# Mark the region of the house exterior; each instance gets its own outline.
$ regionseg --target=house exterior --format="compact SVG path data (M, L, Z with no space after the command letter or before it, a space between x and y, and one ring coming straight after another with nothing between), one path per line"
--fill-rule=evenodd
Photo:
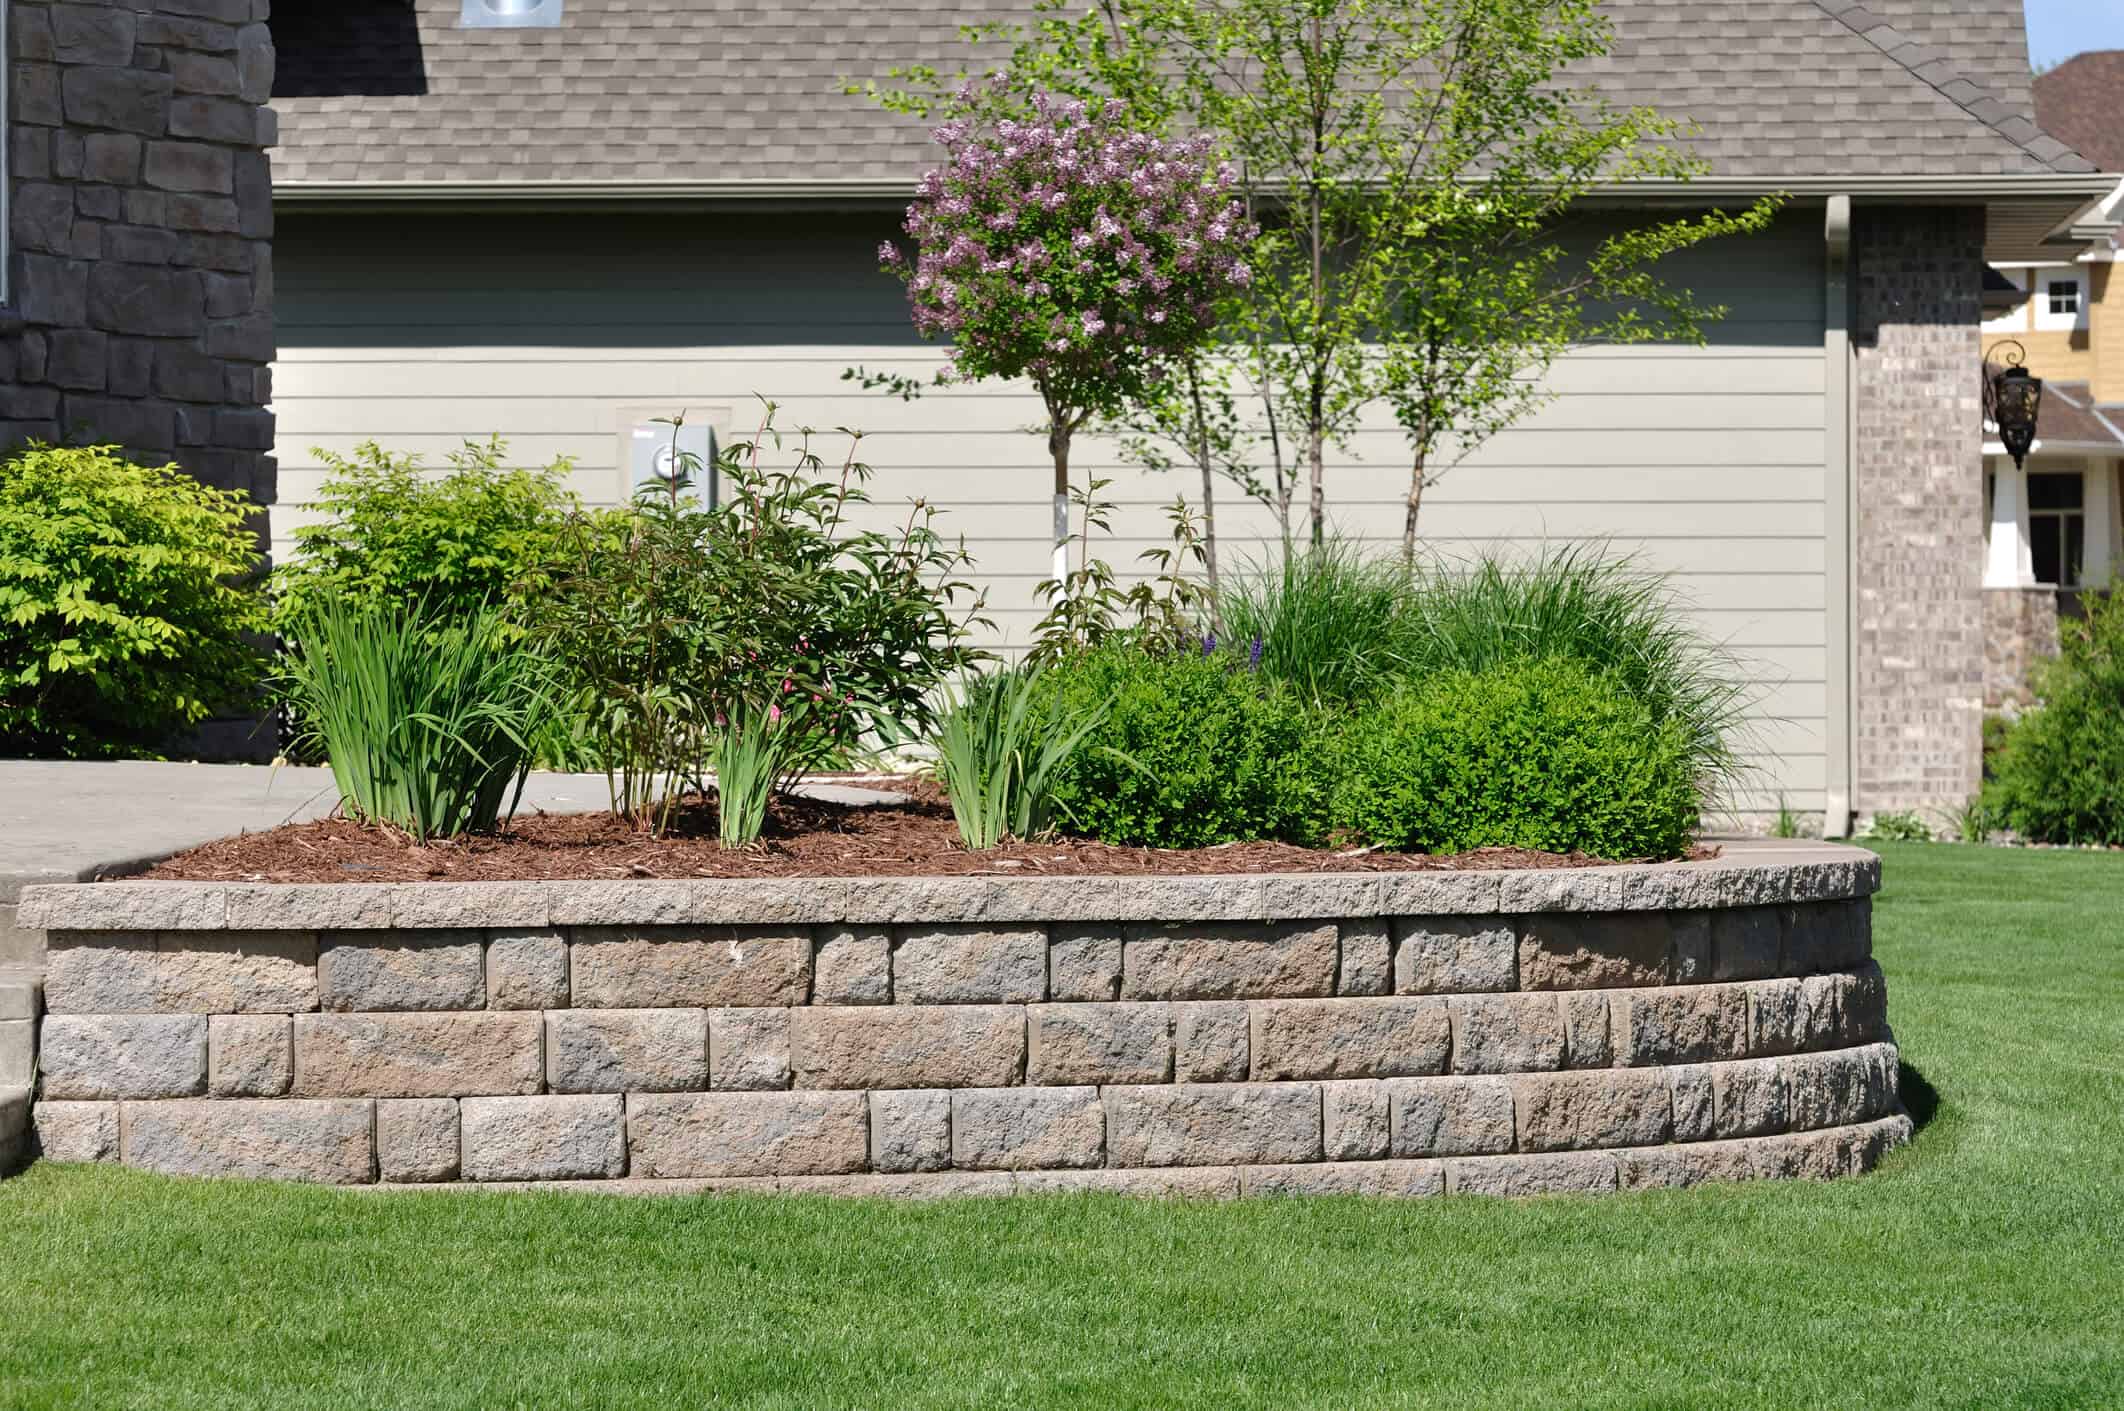
M1986 358L2000 365L2015 358L2047 382L2037 444L2021 468L1994 441L1986 444L1987 543L1984 588L1989 650L1986 705L2010 709L2026 701L2027 668L2056 649L2059 614L2074 615L2081 592L2107 590L2124 563L2124 286L2115 277L2124 235L2124 185L2120 185L2083 219L2076 242L2044 261L2000 264L1982 328ZM2124 169L2124 51L2097 51L2074 57L2034 79L2038 122L2106 171Z
M346 1L285 9L276 22L279 507L273 533L283 543L320 478L313 446L342 451L367 438L437 456L464 438L501 432L524 462L572 456L574 487L594 501L620 500L641 478L637 429L671 410L742 436L762 395L782 404L785 425L862 426L882 514L913 494L941 504L977 559L1005 642L1022 642L1040 610L1032 586L1046 574L1048 519L1035 401L1022 389L983 385L905 402L859 391L847 368L927 375L940 359L911 335L899 287L873 261L933 150L921 128L840 92L899 63L959 61L958 25L994 9L824 0L770 9L733 0ZM1880 810L1945 813L1977 790L1986 670L1986 497L1979 344L1985 271L2074 260L2073 227L2116 182L2035 124L2019 8L1953 0L1612 1L1618 44L1593 74L1612 97L1693 118L1710 175L1686 187L1633 185L1586 204L1590 222L1787 192L1785 211L1762 237L1677 257L1672 277L1731 309L1704 347L1587 348L1562 361L1540 414L1499 438L1425 497L1425 546L1445 555L1600 537L1670 574L1707 632L1730 645L1757 691L1757 784L1733 803L1741 826L1765 827L1782 803L1837 832ZM1368 423L1328 472L1329 503L1341 532L1389 545L1398 537L1405 464L1396 432ZM1111 447L1079 449L1079 470L1110 477L1122 510L1104 556L1122 566L1164 531L1158 510L1183 484L1129 467ZM1268 518L1227 496L1219 520L1228 561L1270 530Z

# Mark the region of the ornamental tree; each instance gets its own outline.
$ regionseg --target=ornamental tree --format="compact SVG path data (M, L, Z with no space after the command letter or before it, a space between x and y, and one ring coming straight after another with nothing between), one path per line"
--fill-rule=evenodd
M1210 159L1207 139L1171 141L1131 128L1119 100L1097 102L1013 89L999 79L961 87L935 137L946 149L946 162L923 175L904 227L913 244L911 257L889 242L878 251L884 266L906 280L915 328L925 337L950 339L951 380L1026 377L1042 395L1054 472L1054 581L1049 590L1059 596L1066 580L1071 437L1089 421L1146 398L1178 360L1207 343L1221 306L1250 281L1248 252L1256 232L1233 193L1235 173Z

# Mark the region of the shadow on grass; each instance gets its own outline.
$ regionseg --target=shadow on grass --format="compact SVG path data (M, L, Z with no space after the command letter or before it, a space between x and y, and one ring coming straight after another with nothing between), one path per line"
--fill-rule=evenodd
M1913 1137L1925 1129L1937 1112L1939 1095L1936 1089L1914 1065L1900 1061L1898 1078L1901 1100L1913 1123Z

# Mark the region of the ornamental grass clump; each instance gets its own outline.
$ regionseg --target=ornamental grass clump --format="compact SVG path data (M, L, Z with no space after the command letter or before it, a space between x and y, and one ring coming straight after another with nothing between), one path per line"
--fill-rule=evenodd
M914 325L922 336L950 340L950 379L1025 378L1043 397L1054 473L1054 591L1065 578L1071 437L1095 416L1116 414L1167 375L1174 360L1204 345L1217 321L1220 305L1252 279L1247 255L1257 232L1234 195L1235 172L1211 159L1207 138L1172 141L1131 127L1124 105L1034 93L1025 98L998 77L966 84L933 135L948 150L945 164L924 174L905 221L911 255L888 241L878 251L882 264L906 281Z
M289 622L299 647L287 655L279 685L305 735L300 742L328 760L346 812L358 820L396 827L419 841L493 829L505 808L512 815L532 763L535 742L556 707L555 673L495 607L439 615L421 605L351 604L325 596Z
M1110 707L1106 701L1070 698L1050 687L1040 667L1026 667L963 684L956 704L946 714L936 738L937 771L947 793L963 843L972 850L992 848L1008 838L1035 839L1050 831L1058 775L1085 739L1104 722Z
M1257 561L1225 577L1216 599L1227 641L1247 645L1264 673L1323 705L1355 705L1391 688L1407 671L1409 574L1398 564L1368 557L1357 544L1333 537L1279 562Z

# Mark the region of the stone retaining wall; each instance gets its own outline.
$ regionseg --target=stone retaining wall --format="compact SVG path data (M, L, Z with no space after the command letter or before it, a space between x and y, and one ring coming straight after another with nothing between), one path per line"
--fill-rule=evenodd
M128 883L30 889L22 905L51 934L34 1124L43 1155L188 1174L278 1177L354 1184L607 1183L597 1189L767 1189L939 1195L1084 1188L1228 1195L1252 1191L1526 1194L1859 1171L1906 1136L1881 971L1870 960L1871 855L1817 845L1759 852L1791 861L1531 873L1185 879L929 879L276 887Z

